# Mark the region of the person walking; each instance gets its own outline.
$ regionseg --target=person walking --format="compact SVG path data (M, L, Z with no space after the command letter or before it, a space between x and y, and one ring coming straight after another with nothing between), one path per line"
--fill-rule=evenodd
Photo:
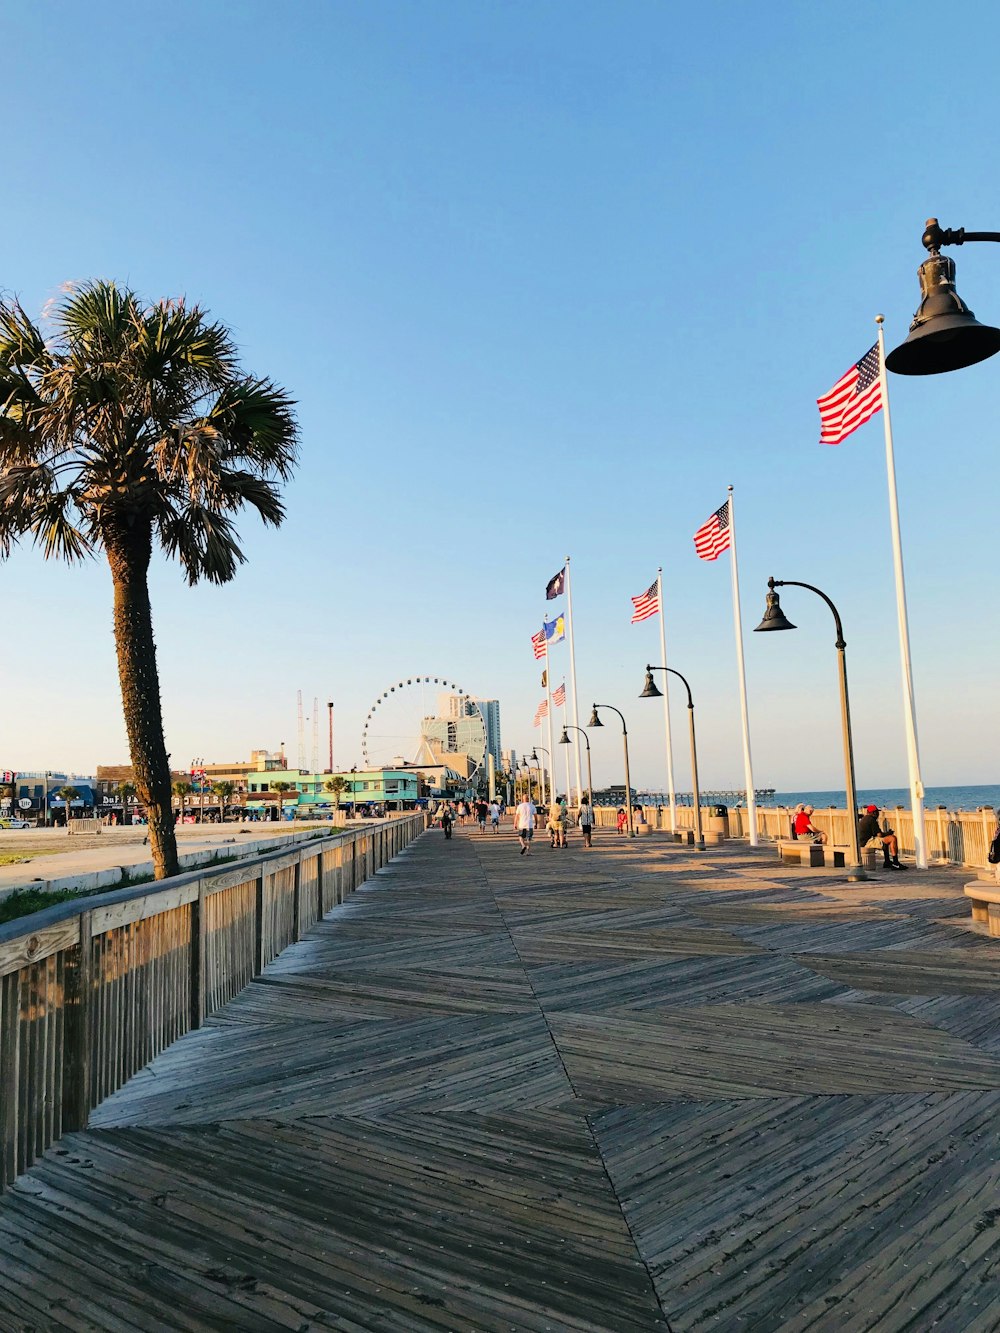
M476 804L475 808L477 820L481 834L486 832L486 824L489 812L489 807L485 801L479 800Z
M444 832L446 839L451 839L453 819L451 811L447 804L442 809L440 818L441 820L441 826Z
M516 808L514 815L514 828L518 835L520 846L520 855L526 855L530 850L530 845L533 835L537 811L536 805L527 797Z
M499 833L499 825L501 814L500 806L495 800L489 804L489 815L492 828L494 834Z
M557 801L551 804L547 821L547 825L550 835L550 844L552 848L564 848L566 844L565 831L565 817L562 805Z
M586 849L590 849L592 845L592 835L594 824L594 813L586 795L581 795L577 818L577 822L580 827Z

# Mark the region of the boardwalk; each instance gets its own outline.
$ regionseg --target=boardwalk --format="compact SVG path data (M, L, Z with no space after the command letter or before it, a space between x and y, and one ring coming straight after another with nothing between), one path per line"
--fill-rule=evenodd
M517 855L512 838L458 831L451 843L430 832L279 959L202 1029L182 1039L94 1113L88 1132L64 1137L0 1202L0 1329L4 1330L689 1330L996 1330L1000 1316L1000 944L967 929L968 908L955 873L894 875L857 887L730 846L701 855L654 838L631 843L603 832L595 848Z

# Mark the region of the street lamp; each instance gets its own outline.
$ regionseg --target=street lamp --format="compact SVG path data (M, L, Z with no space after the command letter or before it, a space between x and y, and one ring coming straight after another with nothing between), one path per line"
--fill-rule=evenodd
M652 673L655 669L676 675L685 686L688 698L689 732L692 772L693 795L695 818L695 833L697 845L700 850L706 850L702 823L699 786L693 698L689 684L685 677L675 669L647 664L644 688L639 697L644 698L662 697L662 693L655 684Z
M769 589L764 617L754 632L791 630L796 628L785 616L781 609L778 594L773 590L779 586L797 586L813 592L827 604L834 617L837 636L838 667L850 845L853 864L850 879L864 880L868 878L861 865L860 850L858 838L858 815L845 651L846 646L839 612L830 598L815 586L800 582L772 579L767 580Z
M563 731L558 743L568 745L573 743L568 734L568 730L578 731L584 738L586 749L589 803L593 810L593 795L590 746L589 737L584 729L568 723L564 725Z
M555 797L550 753L544 746L536 745L532 751L531 758L538 764L540 771L540 800L544 803L546 799L545 794L545 783L544 779L545 769L538 757L537 750L540 749L546 754L548 765L549 785L549 802L553 802Z
M616 713L622 721L625 771L625 785L628 833L630 837L635 836L633 825L627 730L624 717L620 711L613 706L605 704L599 705L595 703L592 706L592 714L586 726L591 727L604 727L598 716L599 708L607 708Z
M897 374L921 376L947 372L978 363L1000 351L1000 329L979 323L955 290L955 262L940 254L941 246L976 241L1000 241L1000 232L966 232L964 228L943 230L934 218L928 220L921 240L929 255L918 268L922 300L912 322L907 339L886 357L886 367Z

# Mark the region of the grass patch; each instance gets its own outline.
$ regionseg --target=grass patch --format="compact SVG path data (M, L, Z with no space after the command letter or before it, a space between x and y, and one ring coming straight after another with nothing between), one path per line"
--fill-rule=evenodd
M5 899L0 902L0 924L43 910L53 905L81 896L78 891L70 889L49 892L33 888L16 889Z
M24 917L69 900L89 897L146 884L156 884L155 877L150 871L130 875L127 871L116 884L102 886L92 889L66 889L49 891L28 887L14 890L8 897L0 901L0 924ZM238 853L226 854L219 852L203 865L182 870L182 875L194 870L208 869L243 859Z

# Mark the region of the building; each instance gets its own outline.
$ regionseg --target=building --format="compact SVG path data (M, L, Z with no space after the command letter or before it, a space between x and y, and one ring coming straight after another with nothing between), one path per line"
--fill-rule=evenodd
M499 701L495 699L475 699L476 704L482 716L486 730L486 748L488 753L493 755L495 765L498 771L502 768L502 757L500 725L500 708Z
M438 714L434 717L426 717L421 720L420 744L414 763L422 767L446 765L459 770L467 768L466 777L476 768L485 764L485 757L488 750L488 735L483 714L475 700L464 694L445 693L438 696Z
M397 809L413 808L420 794L418 771L400 768L387 768L337 773L312 773L297 769L277 771L262 771L248 775L245 802L248 811L293 813L294 817L304 818L332 813L338 803L337 795L327 789L327 784L337 777L343 779L345 786L339 797L340 807L375 804ZM288 784L289 790L284 792L277 789Z
M6 797L11 812L29 820L34 819L40 822L51 822L54 815L61 821L66 818L65 799L57 794L62 788L73 787L78 795L70 800L70 817L82 817L92 814L99 801L96 779L91 775L82 775L51 771L25 771L12 774L12 783L5 785L5 791L14 795Z

